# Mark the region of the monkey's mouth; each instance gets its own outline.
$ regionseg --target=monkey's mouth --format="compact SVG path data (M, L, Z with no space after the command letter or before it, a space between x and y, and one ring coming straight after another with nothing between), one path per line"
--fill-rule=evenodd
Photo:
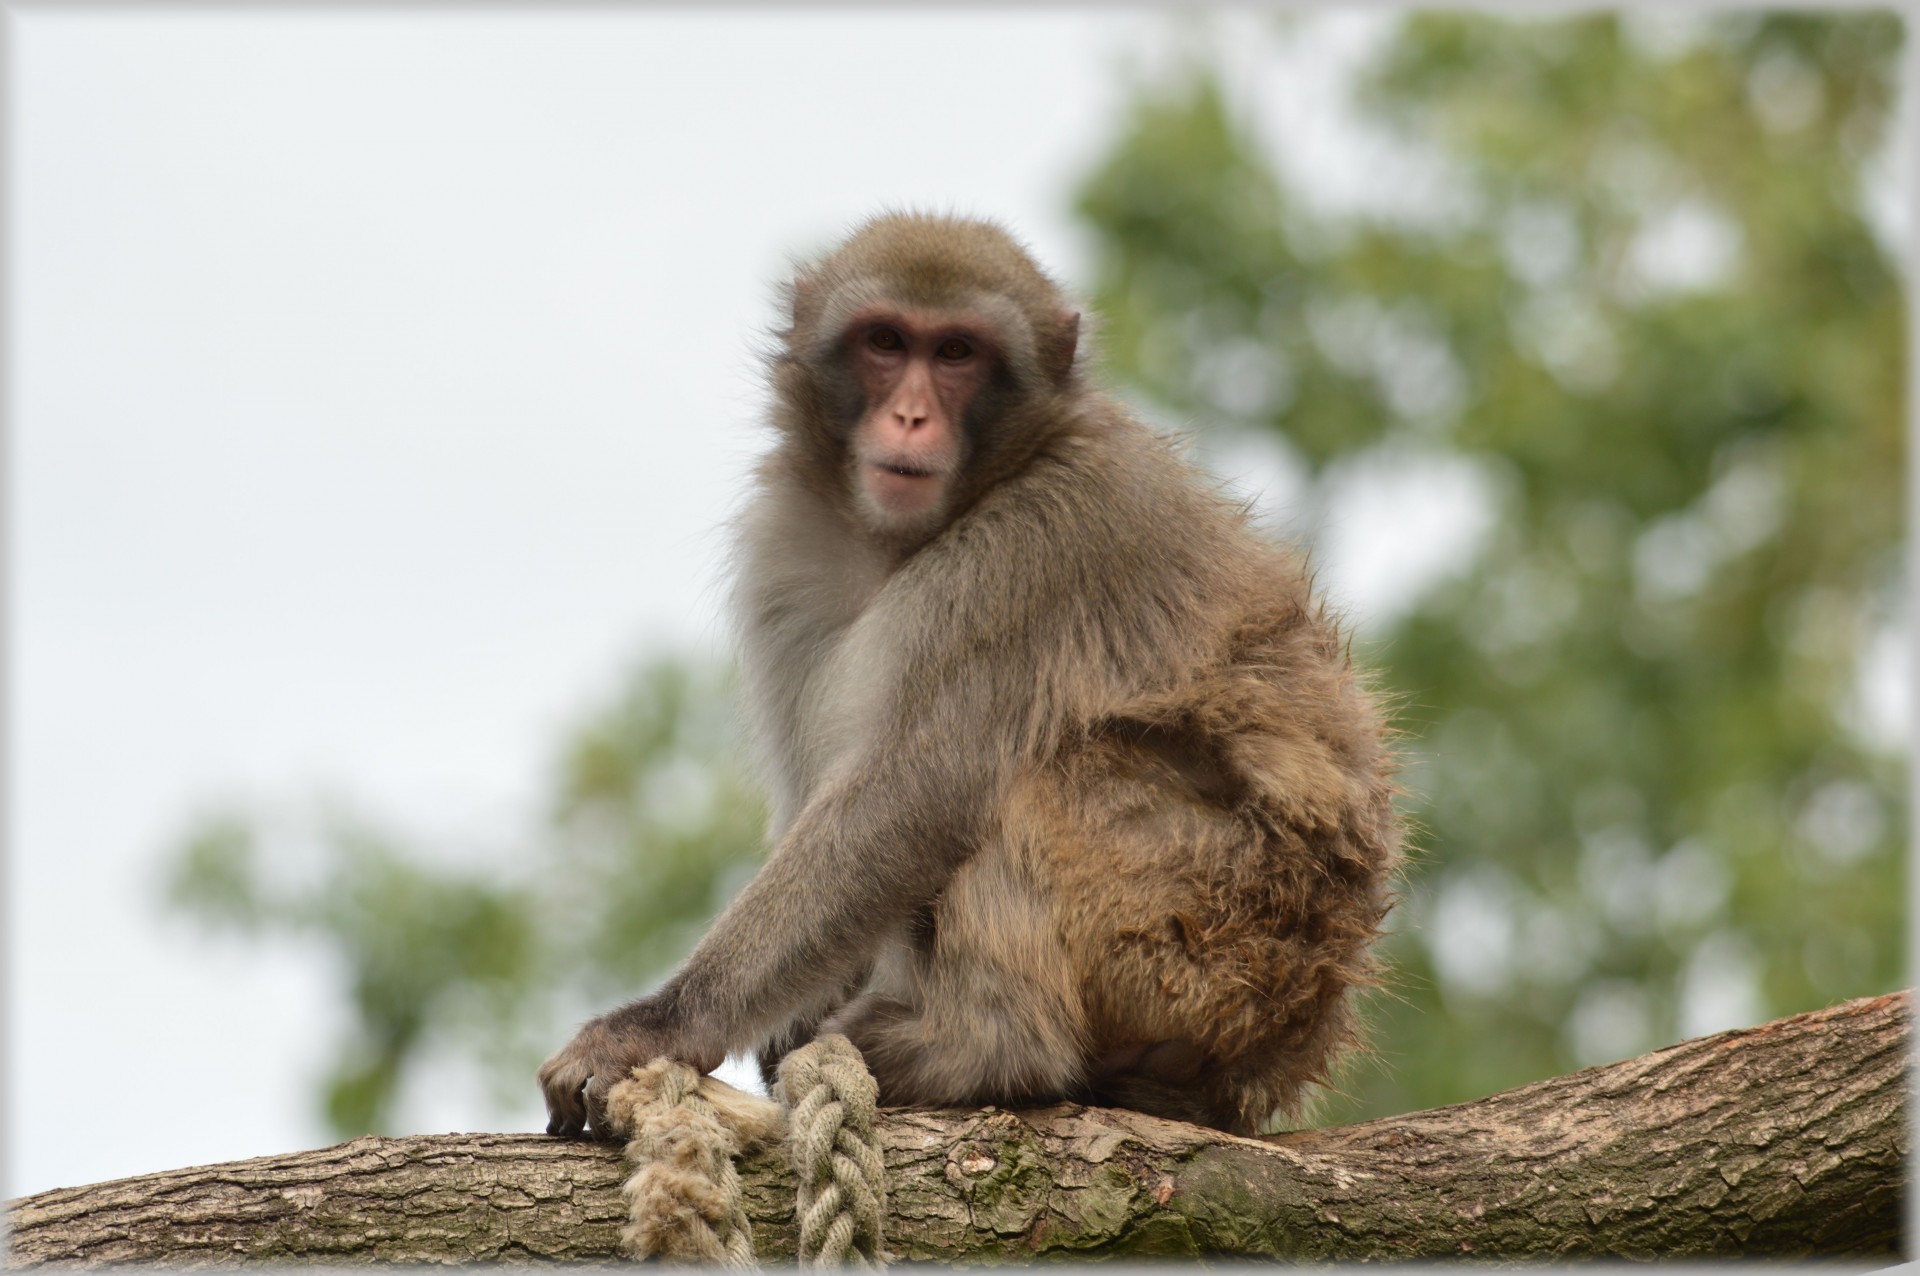
M925 517L939 506L947 489L948 471L936 462L929 464L919 458L895 456L883 458L869 458L861 475L860 485L866 500L886 517L913 520Z
M874 462L874 468L886 473L908 478L932 478L937 476L935 471L924 469L902 464L886 462Z

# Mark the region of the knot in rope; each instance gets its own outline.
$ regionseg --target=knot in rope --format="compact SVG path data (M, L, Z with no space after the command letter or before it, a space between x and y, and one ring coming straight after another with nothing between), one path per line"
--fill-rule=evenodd
M785 1056L778 1070L779 1092L789 1110L788 1151L799 1178L796 1212L800 1223L800 1262L811 1267L848 1266L876 1268L884 1265L882 1222L885 1216L885 1170L874 1126L879 1088L856 1047L843 1035L822 1036Z
M773 1105L699 1074L689 1066L663 1058L638 1067L610 1089L606 1102L612 1127L627 1136L626 1157L636 1167L621 1189L629 1202L631 1220L621 1235L626 1250L636 1257L746 1269L754 1267L751 1231L743 1206L734 1156L778 1131L780 1113Z

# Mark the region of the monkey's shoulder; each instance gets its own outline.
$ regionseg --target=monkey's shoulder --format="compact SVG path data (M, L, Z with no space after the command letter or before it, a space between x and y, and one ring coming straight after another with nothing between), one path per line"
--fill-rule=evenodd
M1090 606L1108 618L1136 612L1162 612L1192 621L1197 611L1298 611L1310 590L1301 558L1252 527L1245 505L1222 494L1219 484L1183 458L1170 440L1113 407L1081 429L1065 431L1037 454L1022 473L996 487L929 548L928 568L977 575L981 587L1010 594L1037 594L1050 607Z
M817 638L843 628L865 610L894 567L890 554L852 532L844 514L812 492L763 474L752 499L736 521L732 579L733 608L752 630L766 629L798 639Z

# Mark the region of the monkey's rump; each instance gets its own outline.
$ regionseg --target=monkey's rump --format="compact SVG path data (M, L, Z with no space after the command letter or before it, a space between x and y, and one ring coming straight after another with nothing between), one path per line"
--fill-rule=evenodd
M1004 826L1006 850L1028 865L1072 959L1090 1059L1129 1058L1141 1045L1190 1044L1203 1059L1198 1080L1214 1124L1253 1129L1277 1109L1291 1112L1359 1035L1347 992L1379 978L1371 948L1389 908L1398 855L1389 762L1376 714L1344 661L1321 658L1338 637L1318 610L1285 605L1241 630L1216 664L1174 691L1140 699L1019 781Z

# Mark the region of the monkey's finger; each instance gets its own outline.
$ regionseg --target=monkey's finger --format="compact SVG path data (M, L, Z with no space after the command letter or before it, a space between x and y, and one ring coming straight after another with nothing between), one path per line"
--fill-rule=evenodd
M550 1135L568 1138L579 1138L583 1131L583 1117L578 1113L563 1113L555 1111L550 1117L546 1132Z
M556 1111L550 1118L547 1128L548 1134L566 1138L578 1138L583 1135L585 1127L584 1110L576 1109L564 1112Z
M608 1087L598 1083L598 1077L590 1077L582 1089L581 1096L585 1108L589 1130L592 1137L600 1139L610 1139L615 1137L609 1126L606 1099Z
M548 1134L564 1137L579 1137L584 1130L586 1110L581 1096L588 1079L573 1080L583 1074L573 1069L566 1069L564 1075L548 1075L542 1077L542 1087L550 1117L547 1128Z

